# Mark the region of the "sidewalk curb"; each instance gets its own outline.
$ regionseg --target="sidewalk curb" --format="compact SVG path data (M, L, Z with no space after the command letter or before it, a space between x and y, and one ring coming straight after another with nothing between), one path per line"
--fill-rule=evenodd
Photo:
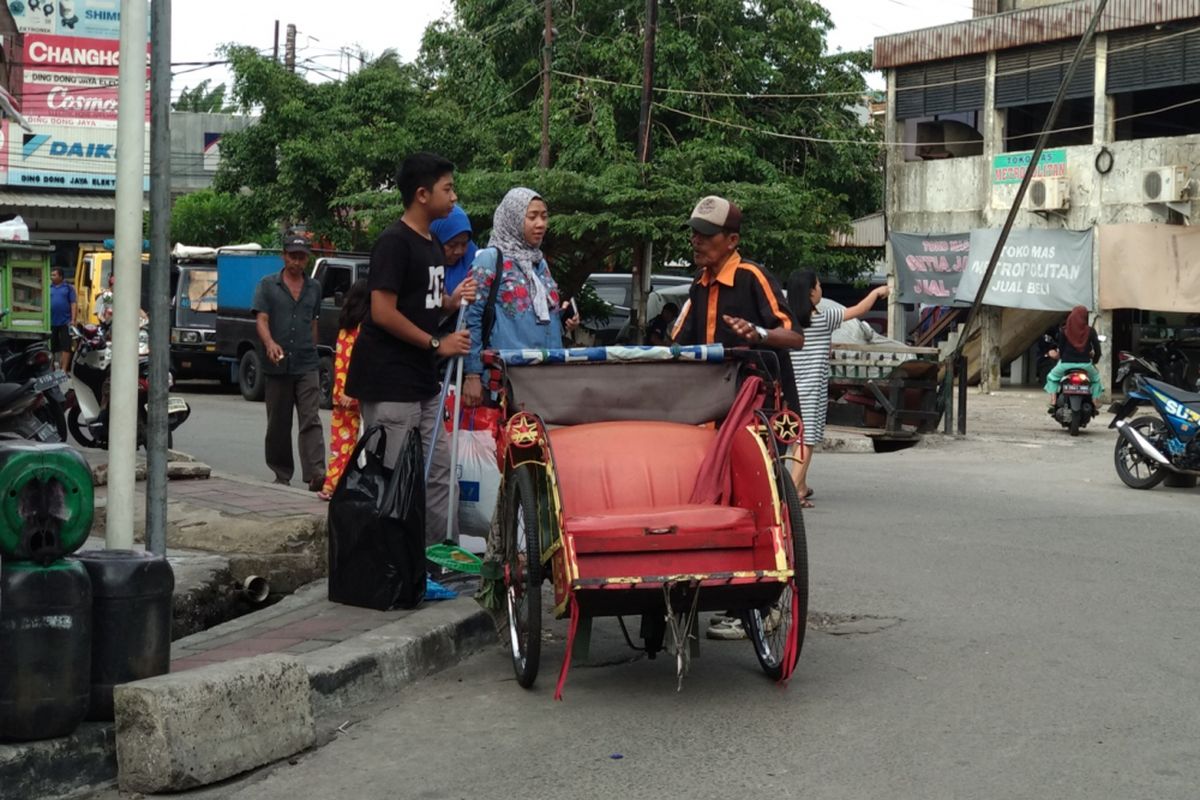
M427 604L412 615L322 649L301 655L273 654L225 662L221 666L235 674L237 665L250 662L297 661L305 668L309 682L308 703L317 722L345 708L386 698L417 680L446 668L497 642L492 618L467 596L453 600ZM4 787L4 800L39 800L93 790L118 783L116 734L113 723L85 723L71 737L0 746L0 786ZM263 612L252 613L173 643L178 644L195 638L220 636L252 626L260 613L278 613L300 608L326 595L325 580L308 584ZM151 678L158 689L180 683L195 684L195 675L203 668ZM244 772L260 765L249 755L235 763L230 775ZM144 681L125 685L135 688ZM209 730L207 739L219 732ZM186 748L185 741L173 745Z

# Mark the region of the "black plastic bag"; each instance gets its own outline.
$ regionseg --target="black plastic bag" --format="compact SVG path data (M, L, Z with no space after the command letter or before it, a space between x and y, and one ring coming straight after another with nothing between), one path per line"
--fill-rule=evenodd
M386 433L381 426L372 426L362 436L330 501L328 515L328 598L335 602L381 610L416 607L424 597L426 577L425 550L425 494L421 438L416 429L410 429L394 469L385 467Z

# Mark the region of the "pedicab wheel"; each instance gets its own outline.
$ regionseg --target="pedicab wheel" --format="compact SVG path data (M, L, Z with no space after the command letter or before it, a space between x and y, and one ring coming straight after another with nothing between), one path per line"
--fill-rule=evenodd
M1143 456L1131 442L1123 436L1118 435L1114 453L1115 468L1119 478L1128 486L1134 489L1145 490L1153 488L1163 481L1170 472L1150 459ZM1130 426L1157 447L1166 433L1166 425L1157 417L1143 416L1130 421Z
M542 575L538 529L537 498L530 467L519 467L510 477L505 486L507 512L504 521L506 603L513 665L518 684L529 689L535 681L539 667L541 636L541 593Z
M781 679L783 672L783 656L788 638L794 625L798 625L796 653L797 659L805 638L808 598L808 572L806 539L800 499L788 472L784 468L781 480L793 550L793 579L784 588L777 600L764 608L750 611L744 615L743 624L763 671L773 680ZM793 613L793 597L796 601L797 615Z

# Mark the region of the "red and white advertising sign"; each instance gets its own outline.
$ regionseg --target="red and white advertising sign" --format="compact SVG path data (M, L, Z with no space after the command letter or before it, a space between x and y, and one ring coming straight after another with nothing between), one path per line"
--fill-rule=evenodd
M119 60L119 40L101 39L31 33L25 36L23 85L20 99L22 113L31 123L42 122L61 124L94 125L97 121L116 122L117 108ZM149 121L149 97L147 93L145 114Z

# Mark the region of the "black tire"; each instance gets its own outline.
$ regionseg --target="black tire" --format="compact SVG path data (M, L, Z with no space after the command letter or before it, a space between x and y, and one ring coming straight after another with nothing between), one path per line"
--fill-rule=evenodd
M44 403L36 410L35 415L40 422L47 422L55 426L60 442L68 442L68 429L66 412L62 403L50 397L46 397Z
M242 356L239 363L238 374L239 388L244 399L253 402L258 402L263 400L265 396L265 378L262 369L261 358L257 350L252 348L246 351Z
M1082 412L1080 409L1072 409L1068 429L1071 436L1078 436L1080 431Z
M782 469L782 485L793 549L793 581L785 587L777 601L766 608L751 611L744 615L743 624L764 673L773 680L779 680L783 673L783 649L793 625L800 625L797 636L797 659L803 644L806 630L808 601L808 571L806 538L801 503L789 473ZM793 618L792 609L793 594L798 600L798 615ZM778 611L778 621L769 631L767 622Z
M333 369L333 359L328 356L322 356L319 362L319 375L320 398L319 407L322 409L333 409L333 382L334 378Z
M80 423L80 411L77 407L71 409L67 415L67 425L71 434L79 445L83 447L99 449L107 449L107 441L91 435L90 431Z
M506 605L513 666L518 683L525 688L531 688L538 674L541 639L541 595L542 575L538 529L538 501L530 466L523 466L511 473L505 484L505 502L502 520L506 567Z
M1114 464L1119 478L1131 489L1146 490L1153 488L1163 481L1171 472L1157 463L1147 459L1123 436L1118 435L1114 452ZM1166 434L1166 425L1157 417L1144 416L1133 420L1128 424L1155 444Z

